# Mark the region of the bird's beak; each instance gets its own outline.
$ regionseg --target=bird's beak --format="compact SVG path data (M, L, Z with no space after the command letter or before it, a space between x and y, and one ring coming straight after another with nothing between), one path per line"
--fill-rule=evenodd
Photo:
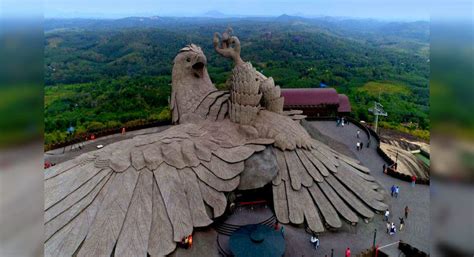
M206 59L200 56L199 56L196 60L194 64L192 66L193 71L196 78L202 78L204 74L204 69L206 65Z

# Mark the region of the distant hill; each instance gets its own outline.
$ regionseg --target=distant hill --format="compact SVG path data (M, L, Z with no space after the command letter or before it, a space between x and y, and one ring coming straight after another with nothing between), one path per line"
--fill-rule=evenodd
M223 13L216 10L212 10L207 12L202 16L206 17L215 18L225 18L230 16L226 15Z
M299 20L303 20L306 19L298 16L293 16L285 14L284 14L282 15L281 15L277 17L276 18L277 21L286 22L290 22Z

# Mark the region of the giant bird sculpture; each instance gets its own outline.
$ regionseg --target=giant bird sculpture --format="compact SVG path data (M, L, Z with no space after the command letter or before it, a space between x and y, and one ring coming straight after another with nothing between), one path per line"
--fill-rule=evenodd
M183 237L190 235L195 227L206 227L225 212L227 205L226 194L237 189L247 159L268 148L274 153L279 172L267 183L272 183L274 210L279 223L306 224L312 231L321 232L328 228L342 227L342 220L357 224L359 217L372 218L375 211L385 210L388 206L382 202L383 196L376 190L377 185L367 169L356 160L340 154L309 135L299 122L302 117L298 111L284 112L280 88L274 85L273 79L264 76L240 58L240 43L237 37L227 34L220 38L217 33L214 37L214 46L218 53L233 60L235 65L230 80L230 92L217 90L212 83L206 68L206 57L199 47L192 44L182 48L174 60L171 103L172 120L175 125L160 133L137 136L131 139L120 141L45 170L45 256L111 256L162 256L172 253Z

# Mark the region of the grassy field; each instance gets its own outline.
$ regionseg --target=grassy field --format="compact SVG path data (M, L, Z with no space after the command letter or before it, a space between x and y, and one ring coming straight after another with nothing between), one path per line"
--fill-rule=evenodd
M410 89L406 86L404 85L391 82L376 82L372 81L365 84L361 87L356 90L359 92L365 93L373 97L378 97L379 93L384 94L388 94L392 95L395 94L402 95L406 96L411 94L411 93Z
M47 108L53 103L58 100L66 99L72 97L76 94L76 85L62 85L60 86L55 86L47 87L44 93L44 104L45 108Z

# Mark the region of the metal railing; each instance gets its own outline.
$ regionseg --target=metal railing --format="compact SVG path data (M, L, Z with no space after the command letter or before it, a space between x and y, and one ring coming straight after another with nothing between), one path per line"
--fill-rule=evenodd
M71 137L63 141L55 143L47 144L44 145L44 151L52 150L64 147L71 145L85 142L90 140L90 136L94 135L95 139L106 136L120 133L124 127L120 127L118 128L110 128L92 132L88 132L83 134L78 134ZM171 125L171 121L157 121L153 122L146 122L142 123L132 126L125 127L127 131L131 131L160 126Z
M227 257L232 257L235 256L231 253L226 252L221 245L219 239L219 233L216 238L217 242L218 251L222 256Z
M231 224L223 222L216 222L214 226L215 230L220 234L224 235L229 236L237 230L246 225L239 225ZM275 224L276 220L276 217L273 213L273 215L265 220L258 223L257 224L265 225L271 227Z

